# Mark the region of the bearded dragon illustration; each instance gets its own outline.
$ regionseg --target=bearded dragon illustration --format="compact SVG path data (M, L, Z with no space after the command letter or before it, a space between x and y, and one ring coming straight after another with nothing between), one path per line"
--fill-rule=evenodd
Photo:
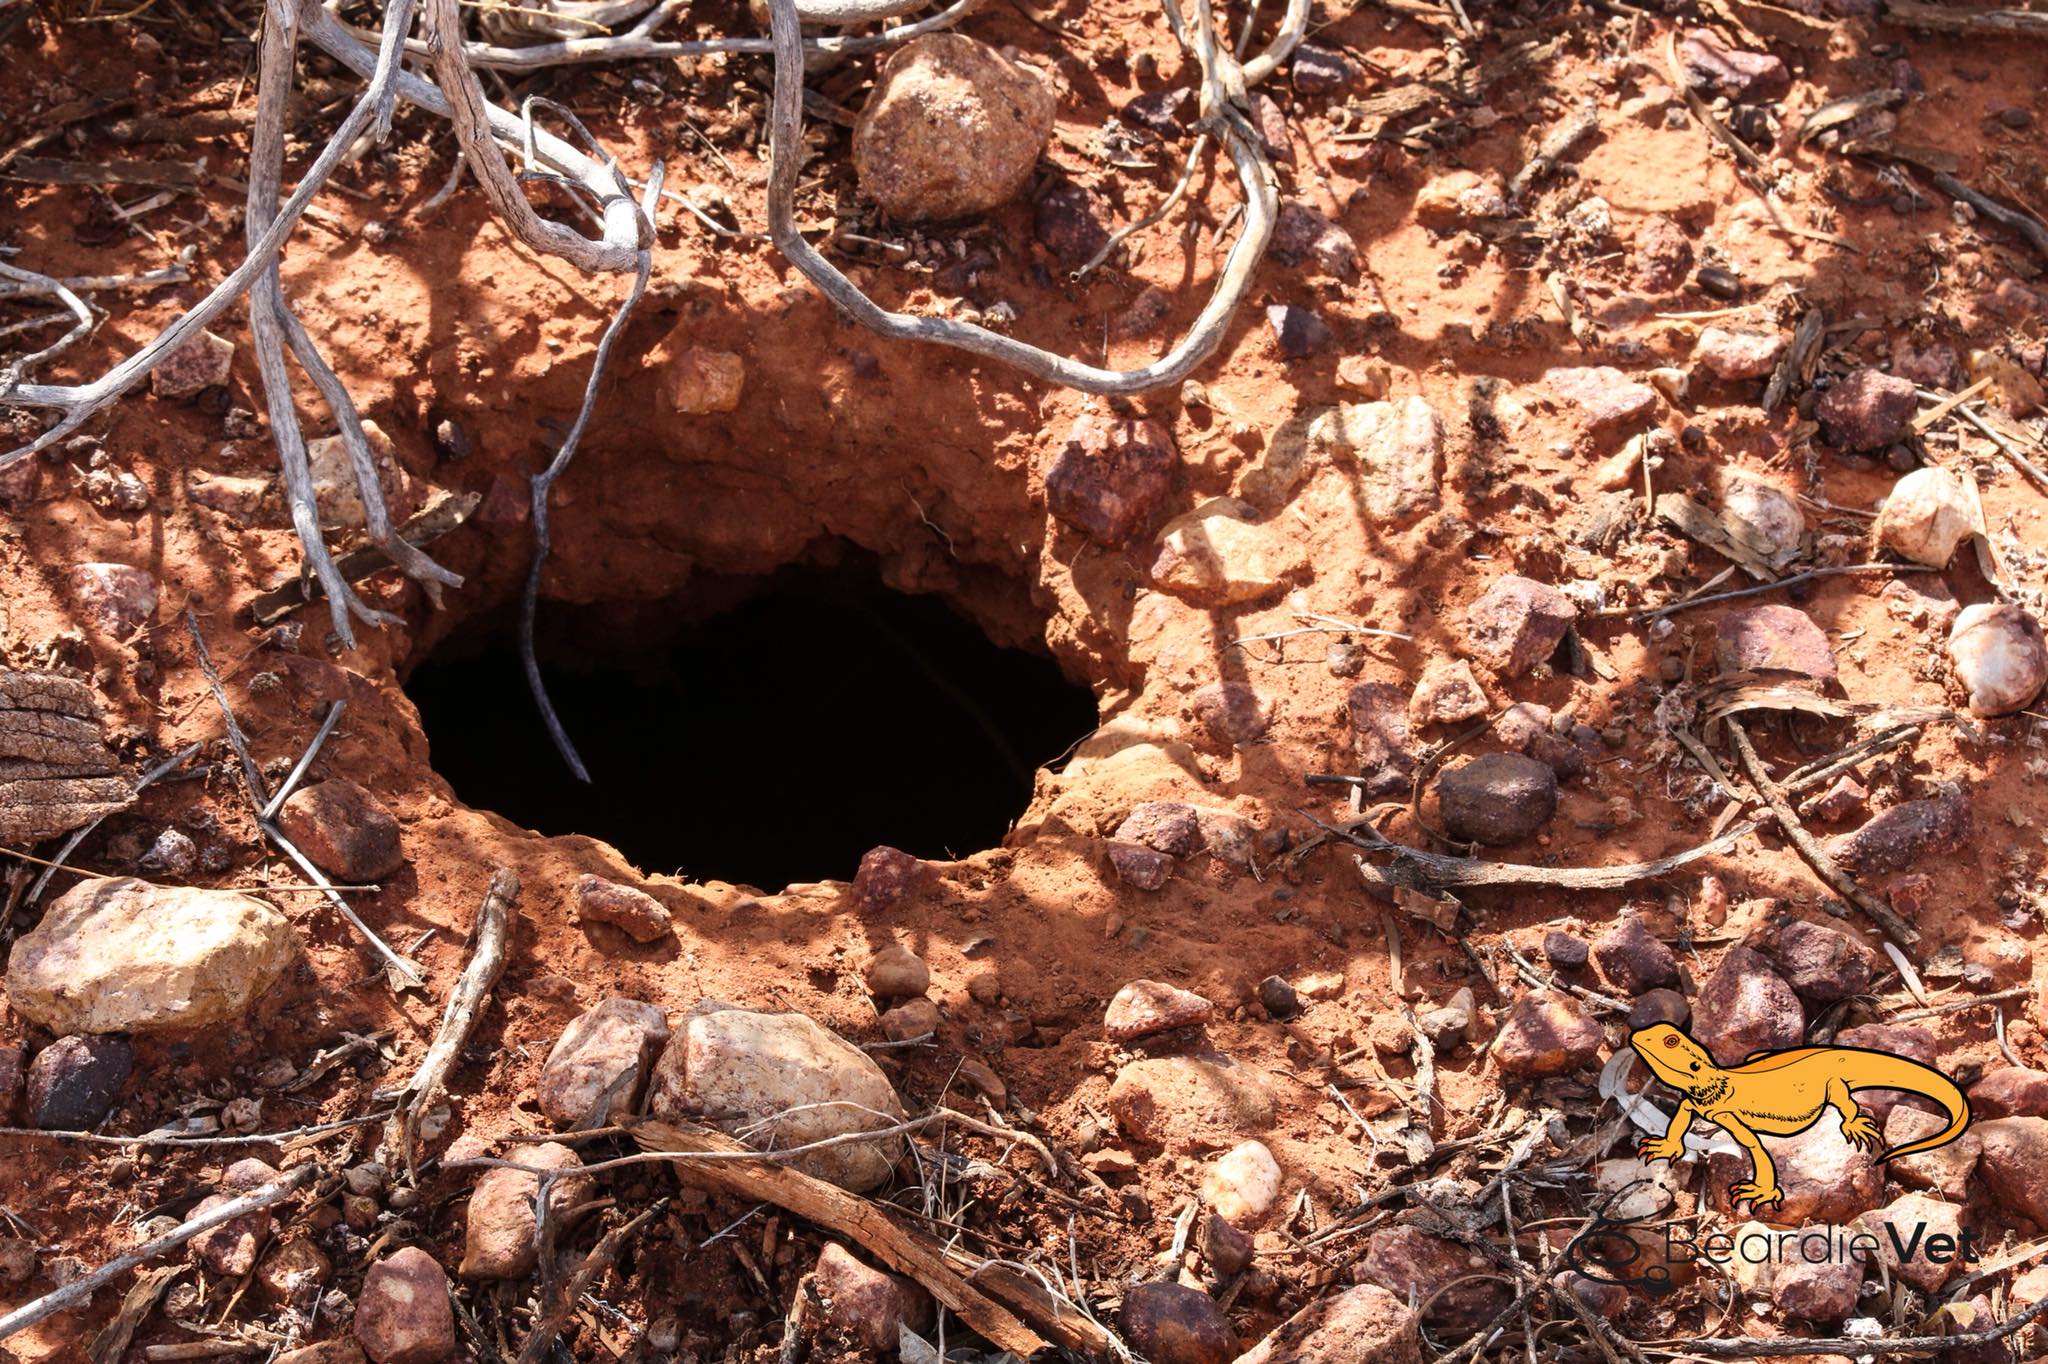
M1661 1081L1686 1095L1663 1136L1643 1139L1638 1152L1646 1160L1675 1159L1684 1153L1683 1137L1696 1117L1714 1124L1747 1150L1751 1163L1751 1178L1731 1185L1730 1196L1759 1210L1783 1200L1773 1163L1758 1135L1787 1136L1804 1131L1831 1108L1839 1114L1844 1136L1861 1148L1875 1151L1883 1142L1877 1127L1851 1096L1858 1090L1885 1089L1913 1092L1939 1103L1951 1120L1944 1130L1885 1151L1879 1161L1937 1148L1956 1140L1972 1121L1969 1103L1956 1084L1936 1070L1895 1054L1853 1047L1805 1047L1755 1053L1736 1066L1720 1067L1702 1044L1672 1024L1660 1023L1632 1032L1628 1043Z

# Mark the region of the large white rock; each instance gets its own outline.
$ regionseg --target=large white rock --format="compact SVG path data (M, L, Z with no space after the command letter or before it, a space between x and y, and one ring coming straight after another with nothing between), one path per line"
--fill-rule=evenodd
M1898 480L1880 508L1873 530L1880 547L1893 550L1909 560L1935 568L1945 568L1958 547L1977 527L1971 501L1962 482L1945 468L1928 466L1913 470Z
M1970 710L1979 716L1993 717L2011 714L2026 708L2048 683L2048 646L2041 626L2022 607L2008 603L1986 603L1965 607L1956 618L1947 646L1958 678L1969 694Z
M272 987L300 954L299 940L291 924L271 905L232 891L157 886L134 878L84 881L51 904L39 925L18 942L9 961L6 984L9 1001L17 1012L57 1034L186 1032L243 1018L257 999Z
M712 1123L759 1150L784 1150L846 1133L886 1128L904 1120L904 1109L890 1081L869 1055L803 1015L762 1013L739 1008L702 1006L675 1031L656 1066L648 1105L655 1117ZM793 1169L863 1193L885 1182L902 1151L900 1137L840 1145L793 1158Z
M1440 497L1442 425L1435 411L1418 395L1403 400L1341 405L1316 418L1309 430L1309 453L1342 467L1354 460L1358 470L1356 489L1365 511L1376 521L1402 523L1437 507Z

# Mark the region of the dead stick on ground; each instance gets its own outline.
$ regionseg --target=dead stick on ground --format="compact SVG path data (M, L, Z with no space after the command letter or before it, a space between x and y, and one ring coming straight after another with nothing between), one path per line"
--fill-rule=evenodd
M1885 903L1864 889L1824 851L1799 820L1782 788L1772 781L1742 725L1731 715L1722 718L1745 772L1770 809L1788 839L1813 870L1826 884L1864 910L1893 941L1906 948L1918 942L1920 935Z
M673 1164L679 1179L694 1186L758 1202L770 1202L867 1248L892 1268L916 1279L935 1299L1000 1348L1028 1358L1046 1343L1008 1308L967 1283L948 1266L942 1246L895 1223L882 1208L835 1186L768 1160L719 1133L689 1125L646 1120L632 1125L633 1135L647 1152L681 1155ZM726 1157L712 1162L687 1159L701 1152ZM1058 1339L1052 1323L1040 1323Z
M277 1205L321 1173L319 1164L308 1162L250 1193L190 1219L175 1228L74 1281L0 1317L0 1341L90 1298L96 1290L131 1270L185 1244L198 1235L256 1211Z
M381 1154L388 1165L401 1160L411 1179L417 1183L416 1148L420 1116L440 1094L461 1050L466 1043L505 965L515 902L521 888L516 874L502 867L495 871L480 907L472 937L473 951L447 1002L437 1033L417 1071L402 1091L383 1138Z
M1405 885L1418 889L1452 889L1463 886L1504 885L1547 885L1573 889L1610 889L1665 875L1688 863L1724 851L1761 826L1757 821L1746 822L1699 846L1649 862L1596 867L1554 868L1438 854L1392 842L1362 823L1354 829L1331 825L1304 808L1297 811L1328 834L1366 850L1394 856L1395 866L1384 868L1361 862L1360 869L1374 888L1390 894L1393 886Z
M545 1307L518 1355L518 1364L539 1364L548 1357L582 1297L596 1279L617 1260L627 1241L654 1217L666 1209L669 1200L661 1199L628 1221L608 1231L585 1257ZM539 1205L545 1210L545 1200Z

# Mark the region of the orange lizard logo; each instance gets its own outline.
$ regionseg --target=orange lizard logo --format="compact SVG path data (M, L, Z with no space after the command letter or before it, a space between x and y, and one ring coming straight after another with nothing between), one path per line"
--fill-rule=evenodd
M1957 1139L1973 1120L1967 1098L1948 1077L1925 1065L1890 1053L1851 1047L1804 1047L1754 1054L1738 1065L1722 1068L1699 1042L1672 1024L1660 1023L1631 1033L1629 1045L1659 1079L1686 1096L1662 1136L1643 1139L1638 1154L1648 1161L1675 1159L1684 1153L1683 1137L1695 1118L1717 1125L1748 1152L1751 1163L1750 1179L1732 1184L1729 1195L1759 1211L1783 1200L1774 1164L1758 1136L1786 1136L1805 1131L1829 1108L1838 1112L1844 1136L1861 1148L1875 1151L1883 1142L1876 1125L1852 1097L1860 1089L1891 1089L1919 1094L1941 1105L1951 1120L1944 1130L1883 1152L1880 1161L1941 1147Z

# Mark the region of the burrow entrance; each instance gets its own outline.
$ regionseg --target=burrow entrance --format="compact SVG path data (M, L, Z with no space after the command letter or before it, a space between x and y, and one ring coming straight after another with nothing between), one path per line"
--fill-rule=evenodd
M541 603L536 651L556 706L593 776L591 786L577 782L554 752L525 686L510 612L463 626L416 665L406 683L430 742L433 765L464 802L550 835L578 833L603 838L644 870L777 889L789 883L851 877L863 852L885 842L922 857L946 858L996 846L1030 801L1035 768L1060 756L1098 723L1094 698L1045 655L999 646L939 597L891 591L865 556L847 555L830 568L793 566L759 578L695 578L680 601L588 607Z

